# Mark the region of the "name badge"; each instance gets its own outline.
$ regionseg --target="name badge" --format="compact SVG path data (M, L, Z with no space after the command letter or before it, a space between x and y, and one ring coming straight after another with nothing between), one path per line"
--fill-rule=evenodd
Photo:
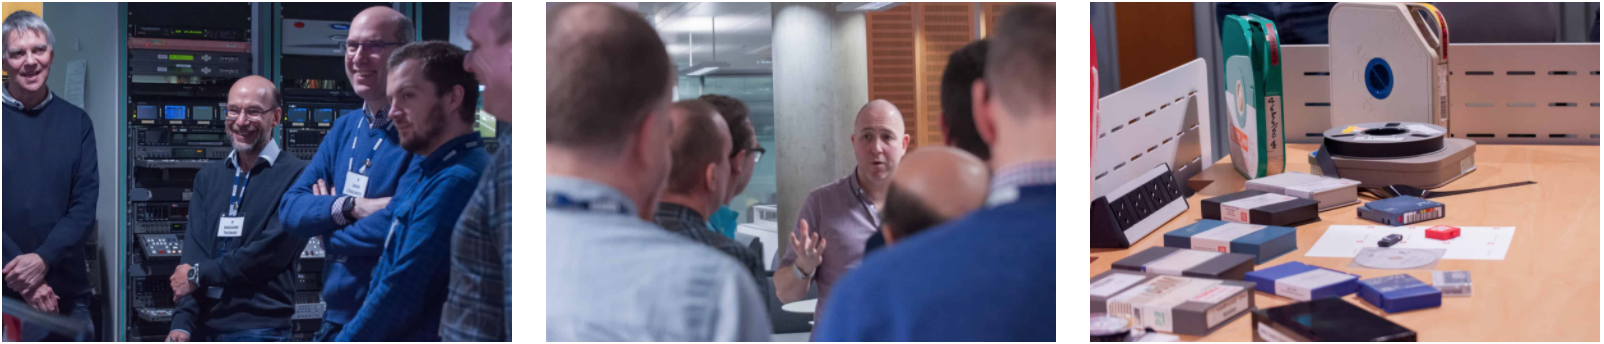
M242 235L244 221L243 217L230 217L224 216L220 218L217 237L224 238L241 237Z
M354 172L348 172L343 190L343 194L346 196L365 198L365 189L368 184L368 177Z

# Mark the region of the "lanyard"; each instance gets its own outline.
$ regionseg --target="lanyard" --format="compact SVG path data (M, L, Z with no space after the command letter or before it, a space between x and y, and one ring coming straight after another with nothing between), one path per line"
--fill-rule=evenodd
M863 199L867 197L863 192L861 188L861 184L854 183L852 190L857 201L860 205L868 214L869 218L873 224L873 228L878 232L881 227L880 220L873 208L872 200L866 203ZM852 178L857 179L856 171L852 177Z
M616 201L600 200L577 200L563 193L548 193L547 204L548 209L570 210L574 210L607 213L616 213L622 215L629 216L628 207Z
M237 167L234 181L231 192L229 211L229 216L234 217L238 216L238 209L242 201L242 197L249 179L249 173L241 173L244 171Z
M383 136L380 139L376 141L372 148L372 150L369 154L360 170L357 170L354 165L354 155L348 158L348 171L363 175L365 175L367 170L371 165L371 159L373 155L384 141ZM352 137L351 149L355 152L357 147L356 146L359 138L356 136Z

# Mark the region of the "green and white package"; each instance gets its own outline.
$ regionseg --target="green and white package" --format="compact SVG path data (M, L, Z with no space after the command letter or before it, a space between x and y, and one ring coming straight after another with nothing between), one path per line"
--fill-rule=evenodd
M1230 157L1237 171L1249 179L1278 174L1284 171L1285 165L1281 67L1278 38L1274 25L1270 20L1252 14L1227 16L1222 27L1221 42L1224 65L1224 92L1226 100Z

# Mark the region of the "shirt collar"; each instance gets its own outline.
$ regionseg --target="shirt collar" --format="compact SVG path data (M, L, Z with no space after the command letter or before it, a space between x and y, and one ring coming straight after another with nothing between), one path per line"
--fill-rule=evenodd
M872 205L873 201L869 196L865 189L861 185L858 180L859 177L857 167L855 166L850 174L844 178L848 181L848 188L852 191L854 196L858 198L859 201Z
M9 89L4 87L0 87L0 93L3 93L3 102L6 106L10 106L18 109L22 109L23 105L20 101L16 99L9 93ZM26 110L38 110L43 108L54 99L53 92L47 90L47 98L39 104L32 108Z
M659 202L657 206L657 215L666 215L690 223L694 223L706 225L708 221L696 210L684 205L666 202Z
M1051 160L1044 160L1012 165L998 171L996 175L991 182L987 201L987 205L997 205L1012 202L1018 198L1018 189L1032 186L1056 184L1056 162Z
M369 112L366 106L358 110L361 111L366 118L370 129L381 128L387 128L392 122L388 115L389 106L387 105L374 112Z
M594 181L575 177L549 175L546 177L547 199L548 207L552 207L559 196L578 201L588 202L593 206L592 211L600 211L596 207L618 207L618 214L633 218L639 216L639 210L634 201L617 189Z
M419 165L422 169L425 175L431 175L461 159L468 151L468 150L479 146L481 137L477 131L472 131L449 141L437 148L423 161Z
M277 158L280 154L281 150L278 146L275 140L270 140L262 151L258 155L260 161L265 162L268 166L273 166ZM236 154L240 151L236 150L230 152L230 153L225 161L230 167L238 168L238 164Z

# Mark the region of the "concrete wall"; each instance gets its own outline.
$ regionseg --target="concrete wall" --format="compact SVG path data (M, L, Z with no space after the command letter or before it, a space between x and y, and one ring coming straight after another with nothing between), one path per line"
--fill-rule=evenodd
M122 60L118 52L118 3L63 3L49 2L44 4L43 17L52 30L56 39L55 54L47 86L59 96L65 95L69 64L73 61L84 60L87 64L83 104L74 104L83 108L92 119L97 147L100 191L96 209L96 237L99 244L102 276L91 278L102 278L103 303L98 306L105 310L111 309L107 303L122 298L121 280L113 277L114 272L121 271L118 237L119 209L125 188L120 172L123 163L124 127L119 124L121 98L117 95L123 81L119 78ZM97 334L103 338L112 333L120 333L122 329L113 329L109 317L112 312L108 311Z
M783 243L795 227L801 205L811 190L845 176L856 166L850 139L854 117L858 109L867 102L867 58L865 20L862 13L835 11L836 3L773 3L773 62L776 145L780 237ZM778 253L783 255L788 248L783 245Z

